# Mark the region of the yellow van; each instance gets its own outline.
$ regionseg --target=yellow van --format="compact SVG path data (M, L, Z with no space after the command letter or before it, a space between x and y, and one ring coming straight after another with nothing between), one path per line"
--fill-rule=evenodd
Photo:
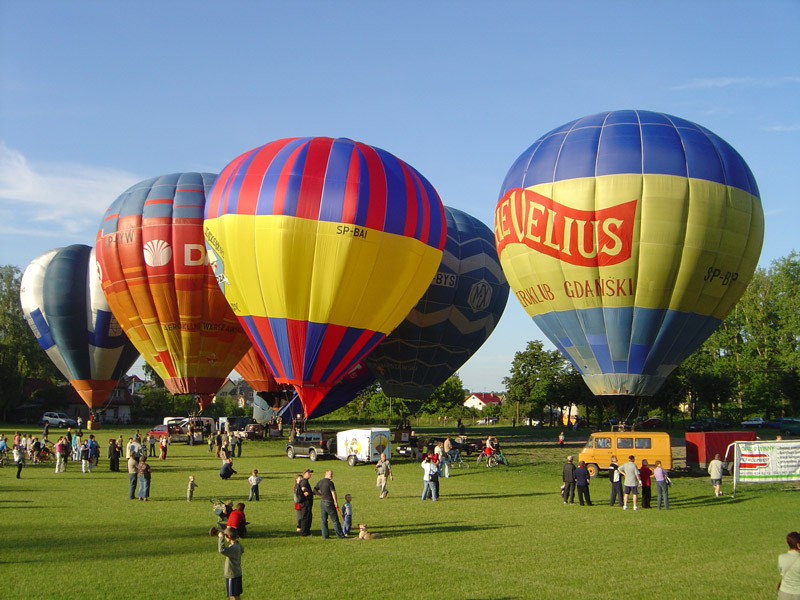
M605 470L609 468L612 456L616 456L619 464L627 462L630 455L635 455L635 462L641 466L641 459L646 459L652 468L656 460L661 460L663 469L670 470L673 465L671 444L669 434L662 432L598 432L592 433L586 445L577 458L585 462L591 476L595 477L601 469Z

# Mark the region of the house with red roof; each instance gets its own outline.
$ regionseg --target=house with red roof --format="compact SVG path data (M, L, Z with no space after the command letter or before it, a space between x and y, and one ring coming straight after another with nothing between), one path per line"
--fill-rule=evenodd
M502 404L502 399L493 393L474 393L465 399L463 405L468 408L473 408L479 410L483 410L484 407Z

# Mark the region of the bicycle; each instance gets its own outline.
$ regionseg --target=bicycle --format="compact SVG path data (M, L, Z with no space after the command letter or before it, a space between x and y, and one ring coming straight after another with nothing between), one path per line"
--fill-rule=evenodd
M464 467L469 468L469 463L464 461L461 456L461 452L457 450L452 450L447 459L450 465L460 468Z

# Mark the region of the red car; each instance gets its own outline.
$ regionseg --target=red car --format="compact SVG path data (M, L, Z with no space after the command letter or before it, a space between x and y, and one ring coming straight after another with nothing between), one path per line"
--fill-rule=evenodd
M650 417L637 426L640 429L656 429L664 427L666 424L664 420L658 417Z
M167 430L169 427L169 435L172 442L184 442L188 441L188 435L184 429L179 425L165 425L161 424L154 428L147 433L147 436L152 435L158 440L167 435Z

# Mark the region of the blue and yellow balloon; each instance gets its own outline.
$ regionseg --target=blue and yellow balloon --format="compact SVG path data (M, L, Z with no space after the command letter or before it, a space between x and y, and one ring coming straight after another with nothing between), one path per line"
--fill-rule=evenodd
M708 338L742 295L757 265L764 236L764 218L756 181L744 160L727 142L701 126L669 115L645 111L624 110L596 114L573 121L542 136L516 160L503 181L495 214L495 238L502 267L518 300L549 339L578 368L591 391L599 395L653 395L672 371Z

